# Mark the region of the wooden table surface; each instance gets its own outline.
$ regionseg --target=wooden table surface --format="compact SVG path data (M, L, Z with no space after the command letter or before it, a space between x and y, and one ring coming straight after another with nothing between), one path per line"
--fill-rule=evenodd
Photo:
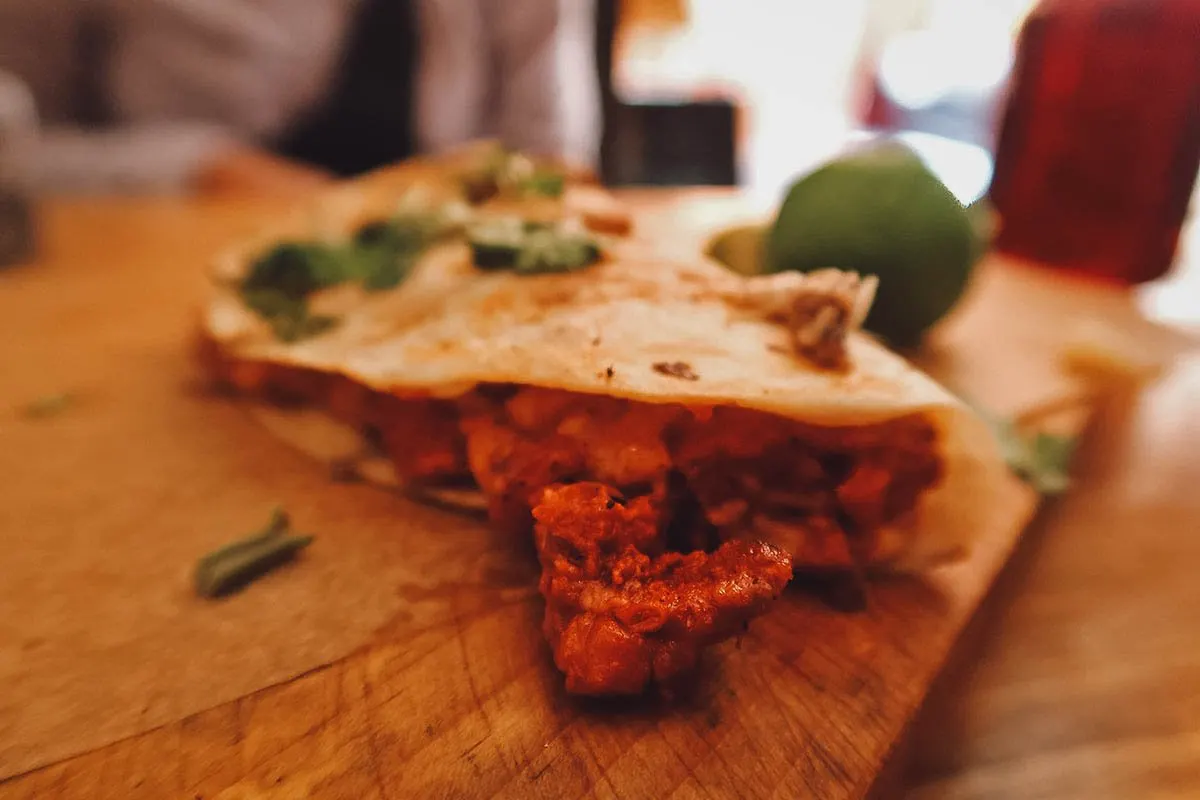
M1078 463L1078 484L1069 496L1052 506L1028 534L965 638L908 739L899 782L916 798L1103 798L1200 796L1200 624L1200 419L1200 348L1186 352L1159 383L1143 392L1107 402ZM125 775L130 764L156 762L168 756L164 736L141 736L0 786L2 797L83 796L70 788L103 786L106 775ZM45 247L50 258L70 247L61 238L110 218L110 212L84 206L51 209L52 225ZM311 697L299 686L274 690L263 700L278 713L296 703L327 703L328 697ZM1107 314L1111 299L1082 292L1061 302ZM222 774L237 774L237 765L201 764L209 786L220 789ZM201 718L199 727L174 730L170 753L194 734L222 728ZM204 743L240 757L271 742ZM355 674L346 673L342 689L353 692Z

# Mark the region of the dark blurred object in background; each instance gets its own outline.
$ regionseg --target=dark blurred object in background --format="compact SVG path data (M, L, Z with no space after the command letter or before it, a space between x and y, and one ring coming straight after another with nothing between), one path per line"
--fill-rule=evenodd
M299 116L273 145L279 154L303 163L318 164L340 176L350 177L414 155L417 149L414 107L418 65L418 22L411 3L388 0L365 0L348 28L341 57L323 101Z
M613 81L616 37L621 21L620 0L595 0L594 15L595 22L593 31L599 103L601 111L601 127L597 159L601 180L605 183L610 183L610 172L615 152L614 141L616 128L612 121L619 102L615 94Z
M600 170L602 182L609 185L737 185L738 179L736 165L736 133L737 107L732 99L695 96L695 92L659 90L652 96L621 97L614 87L614 69L616 41L623 24L621 0L595 0L596 63L599 79L603 124L600 147ZM676 24L687 18L686 5L669 2L653 8Z
M31 94L22 82L0 69L0 269L32 259L34 247L34 232L32 208L26 179L22 166L31 140L36 136L38 123L35 103Z
M715 185L730 186L738 184L735 160L736 105L730 100L681 100L677 102L633 102L617 104L607 122L613 129L613 141L609 159L604 165L604 181L611 185Z
M28 261L34 256L34 234L32 208L29 198L26 194L0 186L0 269Z
M1046 0L1026 21L1019 40L1009 100L1001 128L990 196L1001 220L997 247L1012 254L1127 283L1148 281L1165 274L1171 263L1200 163L1200 0Z

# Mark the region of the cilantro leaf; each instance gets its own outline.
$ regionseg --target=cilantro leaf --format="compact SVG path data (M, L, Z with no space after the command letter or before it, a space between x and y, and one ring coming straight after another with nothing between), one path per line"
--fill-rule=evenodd
M304 299L291 296L286 291L274 288L243 288L242 295L243 302L252 310L261 317L265 319L271 319L284 316L292 317L301 316L306 308Z
M259 577L289 561L313 541L313 536L293 535L290 531L290 519L283 510L276 508L266 526L260 531L222 547L202 557L197 563L193 573L193 582L196 593L205 598L218 598L238 590Z
M1041 432L1031 435L1024 435L1011 420L996 416L977 408L976 412L988 423L1000 446L1001 452L1010 470L1043 496L1056 496L1064 493L1070 486L1069 468L1077 445L1077 437L1062 436Z
M326 244L314 242L285 242L277 245L254 262L242 285L244 291L271 289L294 299L301 299L315 291L344 281L347 276L337 248Z
M415 264L416 259L414 254L402 252L398 253L384 248L361 252L360 256L367 265L363 279L363 287L370 292L379 291L393 288L403 282Z
M446 227L439 216L430 214L409 214L366 224L356 232L350 257L354 264L354 276L362 281L366 291L377 291L396 287L408 276L421 253L444 233Z
M600 251L595 242L584 236L564 234L552 231L545 231L528 234L514 265L518 273L527 274L571 271L590 265L599 259Z
M290 297L280 290L268 289L243 290L242 294L243 300L257 315L269 322L275 335L279 340L290 343L322 333L335 325L337 320L332 317L310 314L306 300Z
M541 169L519 182L519 188L522 194L558 198L565 192L565 177L562 173L546 169Z
M526 222L516 219L500 219L476 226L467 236L473 253L474 264L481 269L512 269L520 274L532 274L570 271L588 266L600 259L601 253L599 245L589 236L562 231L551 225Z
M272 326L277 338L286 343L291 343L320 334L334 327L338 322L337 318L325 315L309 315L306 308L303 313L293 316L279 316L271 319Z
M338 323L335 318L309 314L308 297L317 291L347 282L359 282L367 292L394 288L406 279L421 253L448 229L440 214L419 213L402 215L365 224L347 241L340 243L297 241L279 243L253 262L240 288L243 302L259 316L270 323L277 338L290 343L322 333Z
M1069 468L1077 445L1077 438L1038 433L1033 439L1030 445L1031 456L1027 480L1043 495L1051 496L1064 493L1070 484Z

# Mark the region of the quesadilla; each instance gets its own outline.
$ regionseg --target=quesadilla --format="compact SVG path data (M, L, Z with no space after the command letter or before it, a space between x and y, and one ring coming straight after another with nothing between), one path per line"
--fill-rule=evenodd
M685 677L705 646L740 632L749 619L765 611L797 569L921 569L964 555L1004 468L986 425L937 384L857 330L869 306L874 282L835 269L809 275L740 276L700 257L684 262L660 256L652 242L600 235L560 195L554 208L509 196L468 205L443 166L418 165L340 187L272 232L222 255L202 327L205 360L219 381L282 410L263 419L298 445L364 477L461 507L480 508L501 532L536 537L547 609L544 628L570 692L625 695Z

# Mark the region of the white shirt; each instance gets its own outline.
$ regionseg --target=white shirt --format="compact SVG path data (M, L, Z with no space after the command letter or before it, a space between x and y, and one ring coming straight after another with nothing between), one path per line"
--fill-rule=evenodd
M49 191L168 191L181 189L203 161L232 142L264 143L279 135L300 113L316 102L330 81L359 0L0 0L0 68L25 81L34 96L42 122L41 136L24 158L24 171L36 188ZM495 135L514 147L556 155L588 165L595 161L599 130L599 104L593 46L593 0L414 0L419 27L420 57L417 71L415 121L419 147L435 152L473 138ZM101 19L109 37L102 62L81 65L75 42L89 14ZM102 129L79 126L81 84L104 93L115 119ZM498 87L498 97L487 97L492 86Z

